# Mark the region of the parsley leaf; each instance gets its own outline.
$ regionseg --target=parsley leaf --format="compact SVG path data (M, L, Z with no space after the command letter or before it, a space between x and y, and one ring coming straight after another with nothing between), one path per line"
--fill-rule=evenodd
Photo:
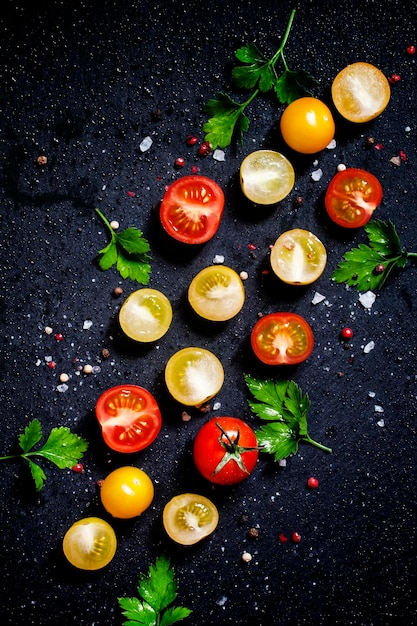
M212 148L226 148L235 139L242 143L244 134L248 130L249 120L244 111L258 95L273 91L281 104L287 104L304 95L310 95L317 82L309 73L303 70L293 71L289 69L284 54L284 49L289 36L295 14L293 9L283 38L277 52L269 59L261 52L254 42L235 50L235 57L241 63L232 69L232 81L237 89L253 90L251 95L244 103L239 103L223 93L217 94L216 98L208 101L203 108L203 112L209 116L209 120L202 126L205 133L205 140L210 143ZM283 64L284 69L281 75L277 72L276 67L279 61Z
M140 625L147 626L169 626L187 617L192 611L184 607L170 607L177 596L177 584L174 578L174 572L170 565L170 561L165 557L161 555L149 569L148 575L141 574L139 580L138 591L140 599L135 597L129 598L123 597L118 599L123 614L128 620L123 625L130 626Z
M97 208L96 211L109 230L111 238L109 243L106 247L99 251L99 265L102 270L107 270L116 265L117 270L124 279L128 278L146 286L149 282L151 270L150 262L151 258L148 253L150 250L150 246L147 240L143 236L142 231L134 227L130 227L119 233L116 233L108 221Z
M58 427L52 429L46 441L42 447L36 450L31 449L42 439L42 428L38 419L33 419L25 429L25 430L19 437L19 445L23 453L0 457L0 460L8 460L22 458L28 462L37 492L42 489L46 480L46 476L42 468L29 457L40 456L48 460L61 469L70 468L77 464L88 447L88 443L81 437L73 433L66 427Z
M309 435L308 430L307 417L310 406L310 401L307 394L303 393L299 386L293 381L277 381L256 379L245 374L245 382L256 401L248 400L249 407L259 418L267 423L257 430L256 435L261 451L272 454L277 461L297 452L299 440L309 443L327 452L331 452L331 449L313 440Z
M417 253L406 252L402 248L398 234L394 225L391 221L385 222L378 220L372 220L365 225L364 229L368 236L368 244L361 244L357 247L345 253L342 260L332 274L332 278L337 282L356 287L360 291L381 289L388 277L394 269L403 269L406 265L409 258L417 257Z

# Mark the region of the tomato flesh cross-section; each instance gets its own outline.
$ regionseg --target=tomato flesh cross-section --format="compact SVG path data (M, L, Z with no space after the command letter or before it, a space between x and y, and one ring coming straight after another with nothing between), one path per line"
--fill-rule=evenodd
M121 385L109 389L101 395L96 404L96 415L101 427L104 441L113 450L124 453L138 452L151 444L159 434L162 424L162 417L156 401L150 392L138 386L132 385Z
M224 208L224 193L218 184L208 177L196 175L189 175L181 178L172 183L165 192L160 208L160 219L163 227L170 236L179 241L188 244L201 244L212 238L219 228Z
M165 380L170 394L179 402L187 406L201 406L217 394L224 382L224 371L221 363L215 355L206 349L195 347L188 347L180 350L170 357L165 369Z
M306 285L311 283L318 279L324 270L327 260L327 255L325 247L319 239L312 233L303 229L293 229L283 233L276 241L271 250L270 259L271 266L275 274L285 283L295 285Z
M284 199L291 191L294 185L295 179L295 174L293 166L285 156L278 152L270 150L258 150L247 155L240 165L240 179L242 191L249 200L257 204L264 205L272 205Z
M305 319L298 314L287 312L277 312L263 316L255 325L251 334L251 345L256 356L264 363L270 365L281 365L285 364L292 365L305 361L311 355L314 345L314 337L312 329Z
M219 518L218 511L215 505L207 498L198 494L186 493L178 495L173 498L165 505L163 513L163 524L166 531L170 538L176 542L183 545L193 545L213 532L217 526Z
M243 306L245 297L244 289L242 281L238 274L232 269L223 265L213 265L203 269L195 276L190 284L188 291L188 298L191 305L195 312L202 317L211 321L225 321L237 315Z
M325 204L326 210L331 219L340 226L347 228L357 228L361 227L367 223L382 200L383 192L382 187L377 178L372 174L364 170L352 168L349 168L336 174L331 181L326 192L325 199Z
M172 307L167 297L158 290L149 288L142 288L130 294L125 301L122 306L119 313L119 319L120 325L124 333L133 340L140 342L152 342L161 338L168 330L172 321Z
M68 530L65 535L63 541L63 551L68 561L75 567L80 569L93 571L105 567L113 558L115 554L117 546L117 541L115 533L112 527L105 521L100 518L94 517L88 517L75 522Z
M334 104L339 113L350 122L359 123L367 122L375 118L383 112L390 100L390 88L388 80L380 70L371 64L363 62L356 62L346 67L339 72L332 83L331 91Z

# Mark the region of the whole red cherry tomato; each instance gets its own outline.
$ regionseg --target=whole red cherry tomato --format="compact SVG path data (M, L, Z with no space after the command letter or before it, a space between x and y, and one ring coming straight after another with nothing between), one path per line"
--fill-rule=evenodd
M223 485L230 485L240 482L249 476L256 464L259 450L255 433L248 424L238 418L224 416L212 419L202 426L195 437L193 452L194 462L199 472L208 480L213 483Z

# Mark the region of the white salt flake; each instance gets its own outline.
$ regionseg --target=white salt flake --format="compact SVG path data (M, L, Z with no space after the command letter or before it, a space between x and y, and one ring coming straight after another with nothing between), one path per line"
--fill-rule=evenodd
M318 292L316 291L311 302L314 306L315 305L321 302L326 299L326 297Z
M145 152L150 149L153 143L151 137L147 136L141 142L139 146L141 152Z
M83 330L87 330L91 328L93 324L92 320L85 320L83 324Z
M215 402L213 405L213 410L219 410L221 407L221 403L219 402Z
M377 413L383 413L384 411L383 407L379 405L375 405L374 407L374 411Z
M385 423L383 419L382 419L378 421L377 424L380 427L384 427L385 425Z
M278 461L278 465L281 467L286 467L287 461L286 463L286 459L282 459Z
M367 354L372 351L375 347L375 345L374 341L370 341L364 346L363 351L366 355Z
M63 393L67 391L69 387L68 386L67 384L61 384L57 386L57 391L61 393Z
M369 391L368 393L368 397L373 398L377 395L376 394L374 391Z
M326 147L326 148L330 150L335 149L336 145L336 140L334 139L332 139Z
M370 309L374 303L376 299L376 295L372 292L371 291L367 291L359 296L359 300L363 307L367 309Z
M321 168L319 168L311 173L311 176L312 180L317 182L318 181L322 178L323 174L323 172Z
M225 596L223 596L217 600L216 603L219 606L224 606L227 601L227 597Z
M217 149L213 152L213 159L217 161L225 161L225 153L223 150Z
M225 259L223 255L215 255L213 258L213 264L223 264Z

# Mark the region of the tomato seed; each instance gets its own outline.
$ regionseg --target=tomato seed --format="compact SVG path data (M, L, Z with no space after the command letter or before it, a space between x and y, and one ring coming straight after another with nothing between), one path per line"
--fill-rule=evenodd
M353 336L353 331L352 329L348 327L344 327L341 332L340 334L342 339L351 339Z
M314 477L310 477L307 482L307 486L311 489L316 489L319 485L319 481Z
M297 532L295 530L292 534L292 541L295 543L300 543L301 539L301 535Z

